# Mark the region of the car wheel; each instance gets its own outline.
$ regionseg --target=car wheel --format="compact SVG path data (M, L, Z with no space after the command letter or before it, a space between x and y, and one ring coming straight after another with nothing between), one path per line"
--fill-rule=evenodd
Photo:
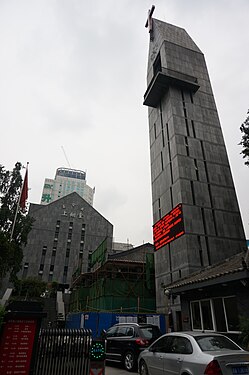
M124 360L124 366L127 371L134 371L136 368L137 367L136 358L135 354L131 351L129 351L125 353Z
M148 369L146 364L144 360L141 360L139 368L139 374L142 375L148 375Z

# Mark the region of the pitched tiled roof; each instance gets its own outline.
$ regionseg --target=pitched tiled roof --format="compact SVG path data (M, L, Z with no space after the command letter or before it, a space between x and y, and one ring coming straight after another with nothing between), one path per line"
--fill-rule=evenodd
M173 289L181 287L206 281L211 280L230 274L232 274L244 271L248 269L249 271L249 250L246 252L242 252L231 257L220 263L206 268L200 271L194 273L190 275L167 286L168 289Z

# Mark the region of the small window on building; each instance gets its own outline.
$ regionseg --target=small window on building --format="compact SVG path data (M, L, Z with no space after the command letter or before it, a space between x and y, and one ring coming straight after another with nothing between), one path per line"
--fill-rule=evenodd
M236 300L236 296L231 296L229 297L218 297L213 299L207 300L195 301L190 304L191 309L192 325L193 330L207 330L211 331L215 329L216 331L223 332L239 332L239 321Z
M192 325L194 330L201 330L202 327L201 322L201 317L200 312L199 301L195 301L197 302L191 302L192 321Z
M239 323L237 307L236 298L234 297L226 297L228 298L224 298L224 303L226 314L227 322L228 328L227 326L228 331L239 331Z
M23 277L24 278L28 277L27 276L29 264L28 262L24 263L23 272L22 278Z
M214 312L216 321L216 330L220 332L225 332L227 331L225 319L224 308L222 298L215 298L213 301Z
M214 330L213 322L212 317L211 309L210 300L205 300L207 301L201 301L201 309L202 313L203 325L204 330Z

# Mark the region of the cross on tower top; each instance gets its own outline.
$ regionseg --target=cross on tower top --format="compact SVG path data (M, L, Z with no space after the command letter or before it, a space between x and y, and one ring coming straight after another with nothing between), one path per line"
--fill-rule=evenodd
M149 32L151 35L151 40L152 38L153 27L152 16L155 9L155 5L152 5L151 9L149 9L148 13L148 17L146 21L145 27L147 28L148 27Z

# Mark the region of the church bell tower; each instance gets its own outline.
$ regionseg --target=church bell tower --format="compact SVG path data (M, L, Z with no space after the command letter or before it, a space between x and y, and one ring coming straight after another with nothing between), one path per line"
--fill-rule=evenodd
M149 29L150 35L147 77L147 89L144 95L144 105L148 106L153 211L153 227L155 251L155 266L158 312L165 312L165 306L162 285L167 285L205 267L212 265L246 249L245 236L233 181L213 93L203 53L184 29L152 18L153 7L146 23Z

